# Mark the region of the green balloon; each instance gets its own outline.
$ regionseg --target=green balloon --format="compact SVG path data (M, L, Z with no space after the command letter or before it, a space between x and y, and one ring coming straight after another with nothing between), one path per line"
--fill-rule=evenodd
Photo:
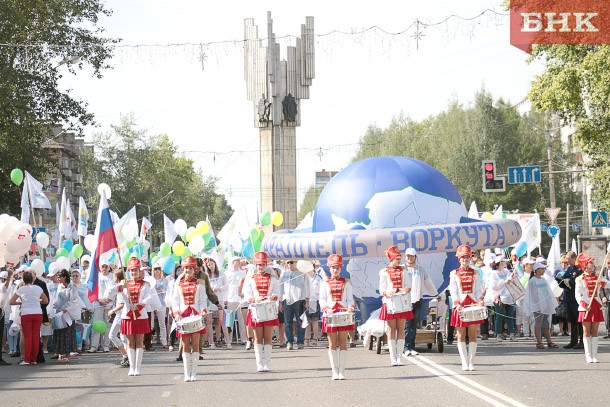
M23 171L17 168L16 168L11 171L10 176L11 180L15 185L20 186L23 181L24 176Z
M256 228L252 228L250 232L250 238L252 242L255 242L259 240L259 230Z
M189 256L193 256L193 254L189 248L187 247L186 246L182 254L182 258Z
M136 238L134 238L130 241L127 241L126 244L127 248L131 249L135 245L137 241L136 242Z
M180 262L181 258L182 257L177 255L173 253L172 252L171 256L174 260L176 262Z
M64 247L57 249L56 254L56 258L64 257L68 257L68 252Z
M105 322L100 320L96 320L98 321L94 321L92 325L92 330L93 328L94 332L99 333L101 334L106 332L107 326Z
M161 244L159 252L161 256L162 257L166 257L170 255L171 253L171 246L169 243L165 242Z
M209 233L205 233L207 234L203 234L202 236L206 245L209 243L211 237Z
M265 212L261 214L261 218L260 221L264 226L267 226L271 224L271 213L269 212Z
M265 234L263 230L261 228L259 236L259 241L263 242L262 241L265 236Z
M83 246L79 244L75 244L72 249L72 255L77 259L78 259L82 256L83 250Z
M127 265L128 262L130 258L131 253L130 252L126 252L128 253L125 253L123 260L123 264L126 265Z
M152 257L151 258L151 262L154 266L155 262L156 264L158 260L158 256L156 255Z
M149 257L151 260L152 262L152 259L155 259L153 258L158 257L158 253L152 252L151 252L149 256ZM154 264L154 261L153 262Z
M261 250L262 242L259 240L253 243L254 252L255 251L257 252Z

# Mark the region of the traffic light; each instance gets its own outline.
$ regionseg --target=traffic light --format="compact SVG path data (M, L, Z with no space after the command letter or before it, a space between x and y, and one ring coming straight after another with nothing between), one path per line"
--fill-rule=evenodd
M495 160L485 160L482 162L483 178L483 192L502 192L506 190L505 185L505 177L500 177L496 176L496 167Z

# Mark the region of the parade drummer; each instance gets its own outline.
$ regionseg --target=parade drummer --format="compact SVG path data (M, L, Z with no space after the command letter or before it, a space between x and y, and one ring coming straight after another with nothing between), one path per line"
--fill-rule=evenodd
M462 366L462 370L474 370L474 359L477 348L477 333L478 325L484 322L481 320L467 322L463 321L460 315L460 310L465 307L476 305L483 306L482 284L480 280L479 273L470 267L470 263L472 254L472 249L467 245L462 245L457 248L456 256L459 258L460 267L450 273L449 289L453 300L454 307L451 318L451 325L457 328L457 345L461 360ZM469 341L468 347L466 344L466 335L468 335Z
M339 276L343 265L343 257L337 254L333 254L328 257L327 264L330 270L331 277L323 282L320 286L320 296L319 301L321 310L324 311L324 317L322 321L322 329L327 335L329 342L329 349L328 353L332 371L332 380L341 380L345 379L344 373L347 350L347 334L355 329L355 324L345 326L331 327L327 325L326 317L332 315L336 312L341 312L345 311L354 312L354 302L351 282L345 278Z
M388 310L389 297L395 295L405 294L411 291L412 282L410 276L400 264L402 256L397 246L394 245L388 248L385 252L390 262L389 266L380 270L379 291L382 296L382 304L379 319L387 322L388 326L388 343L391 361L391 366L395 366L404 365L401 361L401 355L405 344L404 333L406 320L413 319L413 313L411 310L402 312L390 313Z
M579 305L578 322L582 323L583 329L583 338L586 360L587 363L598 363L597 357L598 343L598 331L600 322L604 321L602 309L602 300L600 294L601 289L604 288L609 281L603 278L599 278L595 270L594 259L584 253L580 253L575 261L578 267L584 270L583 274L576 278L575 295Z
M130 279L123 281L123 288L117 303L117 307L124 303L122 314L120 332L127 337L129 364L130 362L129 376L139 376L144 349L144 335L150 331L150 326L148 316L146 309L147 304L154 301L156 294L152 288L143 280L144 274L141 268L140 260L136 258L130 258L128 262L127 269L130 274Z
M183 273L183 277L176 282L173 290L172 299L172 307L174 319L179 323L184 318L191 316L200 316L206 313L207 298L206 289L202 281L196 278L195 274L197 263L195 258L191 256L187 256L182 261L181 266ZM199 356L199 345L200 335L206 332L204 327L197 331L186 333L177 330L177 336L182 339L183 350L182 355L184 370L184 381L191 382L196 380L196 373Z
M267 253L261 251L254 254L254 260L256 272L246 277L244 281L243 288L244 299L248 300L249 306L246 322L246 325L252 327L254 331L255 351L256 364L258 372L265 372L270 370L270 363L272 348L272 336L274 327L279 325L279 319L277 318L262 322L255 321L252 317L252 312L253 304L258 304L278 300L278 279L270 273L272 269L267 267L268 261L268 257Z

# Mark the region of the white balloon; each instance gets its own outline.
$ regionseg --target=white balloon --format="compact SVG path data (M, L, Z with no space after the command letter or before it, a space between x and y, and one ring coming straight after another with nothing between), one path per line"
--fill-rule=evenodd
M111 189L109 185L105 183L100 183L97 188L98 192L100 195L104 194L108 200L109 199L111 198Z
M0 268L5 266L6 264L5 256L4 254L0 254Z
M310 271L313 270L313 265L311 261L305 260L298 260L297 263L297 269L302 272L305 273Z
M19 240L15 239L12 239L7 242L6 247L8 253L15 254L19 254L21 251L21 246Z
M177 219L174 224L174 229L176 233L180 236L184 235L186 232L188 227L187 226L186 222L182 219Z
M188 246L192 253L197 254L198 254L203 250L205 246L205 242L202 236L200 235L196 235L192 237L190 242L189 242Z
M38 245L43 249L48 247L50 240L50 239L49 235L45 232L39 232L36 236L36 240Z
M128 227L124 227L122 230L122 234L125 240L130 241L131 241L136 237L137 233L138 232L131 227L129 225Z
M7 222L7 223L0 225L0 241L5 242L6 242L12 238L16 234L11 224Z
M76 261L77 260L75 256L73 256L71 252L68 255L68 260L69 258L70 265L75 263Z
M31 268L35 270L36 274L36 277L40 277L44 274L45 270L45 266L41 259L34 259L31 263Z
M150 242L147 240L145 240L142 244L143 247L145 251L148 251L150 248Z
M91 253L96 249L97 241L96 243L95 236L93 235L86 235L84 239L84 245L87 250Z
M20 256L16 254L10 253L9 253L5 256L6 266L9 267L14 268L19 262L19 260Z
M61 257L57 259L56 259L55 263L61 268L59 269L64 269L69 270L70 266L70 260L66 257Z

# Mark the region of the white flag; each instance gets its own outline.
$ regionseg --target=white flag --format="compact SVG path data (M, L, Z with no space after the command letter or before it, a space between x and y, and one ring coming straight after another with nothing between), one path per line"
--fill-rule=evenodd
M501 219L504 217L503 214L503 208L501 204L500 207L499 205L494 213L493 212L492 218L497 219Z
M134 205L114 226L115 234L117 238L117 242L120 248L124 241L130 241L134 239L138 234L138 226L136 212L136 208Z
M29 224L30 216L30 208L29 199L27 177L26 179L23 183L23 188L21 200L21 207L22 209L20 221L23 223Z
M89 218L89 214L83 197L79 197L78 223L78 235L83 237L87 236L87 229Z
M51 205L49 200L46 196L43 191L43 184L34 178L29 172L25 171L25 178L28 185L29 192L32 205L33 208L47 209L51 209Z
M545 272L545 277L548 277L551 282L554 278L554 272L560 268L560 263L559 265L561 255L561 251L559 237L557 234L552 240L552 244L549 252L547 257L547 261L548 267Z
M228 247L235 251L241 251L242 247L242 237L245 241L249 235L250 227L251 223L249 222L245 208L244 207L233 213L233 214L227 222L217 234L217 238Z
M522 236L520 241L524 241L527 245L528 254L532 252L536 248L540 246L541 242L541 226L539 214L535 213L532 217L526 224L523 228Z
M70 216L69 203L66 198L65 188L63 188L62 193L59 224L60 240L62 236L70 239L72 238L72 231L71 220Z
M152 226L152 223L145 217L143 217L141 225L140 234L140 239L139 237L140 242L143 242L146 238L146 236L148 232Z
M479 219L479 215L476 203L475 201L472 201L469 211L467 216L472 219Z
M164 219L164 228L165 242L172 244L177 236L177 234L174 229L174 224L165 214L163 215Z
M55 228L53 232L53 241L56 242L56 246L57 248L61 247L61 237L59 229L59 227L61 216L61 211L59 205L60 204L56 202L56 223Z

